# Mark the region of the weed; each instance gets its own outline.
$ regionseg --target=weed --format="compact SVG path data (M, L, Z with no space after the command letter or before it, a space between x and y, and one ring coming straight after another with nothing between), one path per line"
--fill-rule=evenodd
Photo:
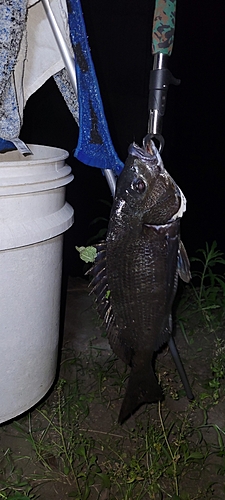
M222 325L224 319L225 303L225 276L224 272L225 260L223 257L223 253L218 250L216 240L211 244L211 248L207 242L205 249L198 249L197 252L201 257L193 257L189 260L194 263L192 271L192 279L191 286L185 286L177 308L177 322L188 344L191 345L194 341L193 335L197 328L203 324L211 332L213 332ZM189 336L187 336L187 329L189 329ZM193 326L191 332L191 323Z
M221 380L224 379L225 373L225 342L223 339L217 338L215 341L215 345L212 357L212 361L210 366L212 374L212 378L209 382L209 386L213 391L213 399L216 405L218 402L220 397L221 387Z
M214 270L216 267L225 265L225 260L223 257L223 253L218 250L216 241L214 241L210 248L207 242L206 244L206 248L197 250L197 253L201 253L201 257L194 257L190 260L199 264L201 269L193 271L193 278L197 279L198 285L193 287L193 291L197 306L197 310L201 312L204 320L208 326L212 327L212 326L218 318L220 323L224 314L225 298L225 278L224 274L219 274Z
M196 500L221 498L225 469L225 434L223 425L209 418L209 411L216 404L220 405L224 395L225 355L225 341L215 334L219 319L223 318L224 292L224 276L215 269L217 264L223 267L225 262L214 242L211 248L207 245L205 250L199 250L201 256L195 262L199 267L194 275L194 286L185 288L180 316L188 344L196 340L196 331L189 320L195 316L200 338L200 348L191 351L196 362L191 365L199 387L195 402L176 409L183 395L178 377L173 367L166 365L166 357L163 352L158 363L166 397L165 402L142 407L122 428L116 421L129 371L127 367L114 356L90 346L90 352L76 355L70 349L63 349L60 378L51 395L40 405L26 416L1 428L0 432L2 451L0 461L0 500L32 500L50 498L48 493L53 487L63 493L56 494L55 498L74 498L78 500ZM213 341L209 340L210 354L206 381L198 377L199 360L198 355L202 354L203 363L207 364L204 355L206 330L209 338L208 328L214 332ZM16 439L25 440L30 450L27 455L17 454L2 444L13 429ZM172 410L168 404L168 400L173 403Z
M38 497L33 493L33 489L28 480L24 479L23 475L23 471L19 464L20 457L13 457L12 451L8 447L2 454L0 462L0 499L7 500L34 500Z
M91 352L88 356L70 357L62 363L65 371L65 365L76 367L77 383L69 382L64 378L60 379L54 392L48 400L20 422L14 422L14 426L29 443L33 451L31 457L37 470L26 479L21 471L19 477L18 471L11 461L11 454L4 452L11 468L0 494L0 498L35 499L33 488L47 481L54 484L63 483L69 497L79 500L96 500L101 498L101 494L105 492L105 498L117 500L173 499L188 500L210 498L212 492L209 486L199 488L193 497L191 479L202 473L207 459L211 452L204 437L204 432L208 429L206 424L196 427L192 425L191 420L197 406L191 405L182 416L171 414L162 403L141 409L135 420L135 427L131 427L127 424L122 428L115 423L115 418L107 419L108 412L114 413L114 406L117 402L126 376L123 365L118 364L114 355L102 360L100 353ZM215 445L214 453L225 455L221 430L217 427L216 431L219 447ZM102 420L95 420L96 410L98 415L103 415ZM90 371L87 384L87 366ZM221 463L221 475L224 468ZM2 472L6 477L6 468ZM21 497L15 496L20 493Z

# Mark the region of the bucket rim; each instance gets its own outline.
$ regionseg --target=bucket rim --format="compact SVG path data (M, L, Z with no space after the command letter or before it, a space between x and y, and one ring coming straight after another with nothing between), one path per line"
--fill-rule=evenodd
M9 151L0 155L0 167L6 167L15 166L15 163L19 163L19 165L24 166L34 165L38 163L38 165L55 162L53 161L59 162L64 160L69 157L69 153L65 149L52 146L41 145L37 144L27 144L28 146L34 154L32 155L25 156L17 150ZM39 151L40 155L36 155ZM9 159L10 155L13 158ZM44 152L45 156L43 157Z

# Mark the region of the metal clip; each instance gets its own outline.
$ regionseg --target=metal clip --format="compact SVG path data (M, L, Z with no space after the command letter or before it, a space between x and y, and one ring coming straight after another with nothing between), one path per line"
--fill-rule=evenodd
M161 53L157 53L154 57L153 69L150 74L149 95L149 112L148 131L148 135L153 139L155 138L159 143L159 151L161 152L164 146L164 140L161 134L163 117L165 112L167 93L169 84L180 85L180 80L173 77L172 73L167 69L168 55Z

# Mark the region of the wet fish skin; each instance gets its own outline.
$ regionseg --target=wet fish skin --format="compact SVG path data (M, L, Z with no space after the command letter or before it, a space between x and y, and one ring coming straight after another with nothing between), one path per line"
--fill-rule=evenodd
M127 229L127 223L133 229L137 228L141 232L141 224L153 224L157 225L166 224L179 209L181 201L181 192L172 178L165 169L157 149L151 140L152 155L133 143L129 148L127 160L118 180L116 193L111 213L109 228L115 223L118 228L119 223ZM138 189L142 186L142 190Z
M125 234L115 240L110 240L110 232L107 241L107 272L111 306L116 320L116 327L117 335L112 338L109 334L109 341L113 350L123 361L131 366L131 372L126 393L119 416L120 424L143 403L151 403L162 399L162 392L154 374L152 366L153 355L163 343L167 342L172 329L171 308L177 286L178 275L177 268L177 256L179 245L179 221L175 221L162 227L144 227L138 241Z
M153 370L152 361L154 353L164 343L168 341L172 330L171 308L177 288L178 272L185 281L189 281L190 277L189 264L186 253L180 241L180 217L185 209L185 200L182 193L164 167L155 145L151 142L145 150L134 144L130 146L128 158L119 179L112 209L106 241L98 248L102 255L93 270L98 309L107 326L109 342L114 352L126 363L130 365L131 371L125 395L118 420L122 424L142 403L151 403L162 399L163 395ZM109 299L101 295L102 286L110 292Z

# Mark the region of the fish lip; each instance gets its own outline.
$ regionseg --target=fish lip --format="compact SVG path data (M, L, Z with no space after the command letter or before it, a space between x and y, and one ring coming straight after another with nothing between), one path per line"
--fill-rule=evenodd
M154 165L158 164L158 157L153 148L153 154L151 154L146 151L142 148L138 146L134 141L129 147L128 150L128 154L130 155L138 158L144 162L149 162Z

